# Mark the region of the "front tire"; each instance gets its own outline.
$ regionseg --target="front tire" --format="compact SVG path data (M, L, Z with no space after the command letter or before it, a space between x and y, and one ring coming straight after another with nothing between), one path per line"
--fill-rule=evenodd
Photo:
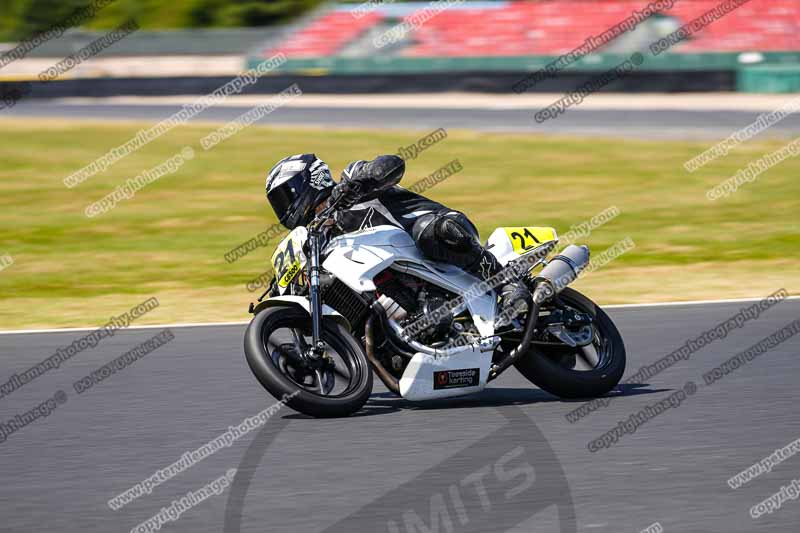
M336 357L336 374L347 377L348 382L343 390L333 395L331 382L335 377L327 375L315 374L320 378L315 381L314 374L301 368L288 358L281 356L281 350L290 343L276 345L272 336L281 329L290 331L295 340L303 344L311 329L311 317L304 309L294 306L279 306L266 309L256 314L245 332L244 347L247 362L251 370L263 387L277 399L289 397L286 403L295 410L314 417L341 417L353 414L365 404L372 392L372 372L362 346L342 325L328 318L323 318L321 335L322 339ZM306 383L310 375L311 384Z
M528 352L515 365L518 371L530 381L544 390L561 398L575 399L599 397L611 391L621 381L626 365L626 351L621 335L611 319L603 310L588 298L570 288L566 288L558 295L565 305L580 312L590 314L594 319L594 324L598 345L602 352L598 352L598 365L590 370L575 370L576 352L579 348L571 348L567 346L532 345Z

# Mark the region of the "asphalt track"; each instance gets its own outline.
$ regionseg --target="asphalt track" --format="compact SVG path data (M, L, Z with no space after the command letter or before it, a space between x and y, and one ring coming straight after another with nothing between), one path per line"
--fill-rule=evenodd
M259 121L263 124L316 126L332 128L406 129L429 130L439 128L487 131L629 138L692 140L722 139L757 120L761 112L726 110L593 109L574 108L552 120L539 124L533 118L538 108L523 109L483 108L467 109L384 107L288 107L277 109ZM55 118L104 120L130 119L152 121L166 118L180 110L180 105L67 103L57 100L20 101L12 108L2 110L0 117ZM250 110L248 106L220 106L207 109L193 120L211 122L227 122ZM780 138L794 137L800 129L800 115L795 114L785 118L762 135Z
M68 399L51 413L10 435L0 447L0 532L127 532L191 490L195 491L232 468L239 468L232 487L185 512L178 521L164 526L164 531L375 532L638 532L658 521L666 532L791 532L800 524L800 501L787 500L779 510L754 521L748 510L798 477L800 457L793 457L735 491L726 485L726 479L800 437L797 384L800 373L800 336L794 337L707 387L701 374L800 317L800 300L784 301L646 382L628 386L607 407L571 424L564 417L581 403L561 401L533 387L512 369L476 397L418 404L391 397L379 383L363 413L345 420L313 420L284 408L262 426L115 512L106 505L112 497L274 403L249 372L242 353L243 325L174 328L174 340L78 396L72 383L159 332L159 328L122 331L0 399L0 421L4 422L64 390ZM611 309L628 345L628 376L738 312L743 302ZM85 332L0 334L0 383L37 363ZM698 384L697 392L606 449L591 453L586 444L635 412L680 389L690 380Z

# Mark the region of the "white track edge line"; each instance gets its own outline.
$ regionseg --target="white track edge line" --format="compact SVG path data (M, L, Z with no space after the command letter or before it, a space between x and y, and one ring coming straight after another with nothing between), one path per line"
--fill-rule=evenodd
M716 300L707 300L685 301L653 303L627 304L601 305L603 309L618 309L644 307L661 307L680 306L693 305L716 304L739 303L755 302L765 299L762 297L759 298L724 299ZM796 295L787 297L782 300L799 300L800 296Z
M146 325L139 325L129 326L117 331L138 330L164 328L179 328L224 326L243 325L249 324L249 321L235 321L231 322L186 323ZM43 333L58 333L88 331L93 331L100 328L83 327L81 328L64 328L42 329L14 330L6 330L0 331L0 335L28 334Z
M743 298L738 299L704 300L673 302L626 304L602 305L600 306L605 309L618 309L648 307L665 307L695 305L736 303L754 302L762 300L764 298ZM183 323L152 325L136 325L125 328L121 331L163 328L175 328L208 327L243 325L249 324L249 321L233 321L231 322L187 323ZM57 333L87 331L92 331L98 329L97 327L91 328L65 328L43 329L13 330L8 330L0 331L0 335L30 334L43 333ZM789 296L784 300L799 300L800 296Z

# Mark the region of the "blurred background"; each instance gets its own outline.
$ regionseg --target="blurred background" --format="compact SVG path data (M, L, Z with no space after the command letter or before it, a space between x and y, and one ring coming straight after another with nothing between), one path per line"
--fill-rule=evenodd
M209 76L236 73L280 51L290 59L280 71L317 76L382 74L388 83L370 86L371 90L409 91L427 89L509 90L497 78L498 74L532 71L583 44L589 36L599 35L652 2L632 0L454 1L411 2L372 0L344 3L309 0L263 1L181 0L167 4L153 1L118 0L102 6L85 23L37 47L22 61L3 67L3 80L38 72L48 59L74 52L127 20L135 20L141 29L70 72L68 78ZM666 56L651 58L642 68L646 73L610 89L787 92L799 88L798 55L800 48L800 6L792 0L750 0L674 47ZM738 5L731 0L663 0L666 7L577 63L568 76L615 65L615 56L642 49L723 3ZM3 0L0 4L0 37L6 49L56 25L90 3L85 0ZM376 38L406 20L423 20L386 46L375 46ZM41 94L97 94L88 87L78 88L41 87ZM109 93L134 94L144 89L130 82L107 85ZM183 82L180 88L158 88L159 92L183 92L188 86ZM336 91L331 79L318 87ZM351 78L347 88L353 90L361 85ZM413 74L416 83L398 75ZM553 82L536 90L553 90ZM434 75L449 72L446 80ZM425 11L434 15L420 18Z
M587 276L582 287L603 304L760 296L781 286L797 292L798 162L789 156L715 201L705 194L766 155L785 148L800 129L793 105L800 86L800 4L793 0L595 0L366 2L181 0L170 2L119 0L0 0L0 93L5 103L0 115L5 141L0 147L0 252L14 262L0 273L0 290L11 305L0 311L2 326L93 324L141 296L158 294L164 304L154 321L245 319L247 303L259 294L252 282L268 272L268 258L279 235L232 262L224 255L274 225L275 219L264 200L263 177L274 161L293 153L316 152L338 173L349 161L398 151L441 127L448 137L407 161L406 187L458 159L464 170L430 188L426 194L473 217L484 238L498 225L553 225L562 235L611 207L622 213L590 233L577 235L599 253L629 237L636 246ZM66 187L63 180L243 73L277 57L283 59L234 93L162 132L117 161L97 167L77 187ZM99 217L86 217L86 208L189 145L196 156ZM528 83L531 75L586 43L595 41L647 7L650 12L538 82ZM691 171L686 163L780 108L788 110ZM199 141L252 109L274 107L209 151ZM587 83L594 88L550 120L538 122L535 115ZM697 19L705 22L658 55L649 47ZM602 77L639 52L644 60L622 76ZM294 85L303 95L273 106L275 95Z
M725 482L799 437L797 405L798 340L783 343L710 386L702 378L798 318L800 286L800 2L796 0L689 0L373 1L341 3L312 0L0 0L0 429L5 428L0 456L0 531L127 532L185 495L238 466L236 486L186 513L170 531L394 531L402 531L775 532L798 531L800 506L795 502L754 522L747 510L796 482L789 463L734 491ZM281 157L315 152L337 177L348 162L399 153L407 160L403 184L468 215L485 239L501 226L553 226L562 242L590 245L593 261L574 286L609 311L625 340L629 370L614 399L579 424L569 417L585 405L557 399L510 372L477 397L420 405L393 398L379 383L364 412L350 419L309 420L287 408L266 426L116 512L107 501L275 402L250 374L241 352L248 308L273 276L269 258L283 235L264 195L266 173ZM20 387L45 359L79 342L89 332L50 328L97 328L153 297L160 304L129 327ZM588 453L586 444L691 384L700 385L696 396L599 453ZM168 326L176 340L78 396L74 386ZM793 296L713 342L705 340L756 301L783 288ZM68 397L68 404L9 435L8 426L47 400ZM664 359L691 341L703 349L662 372ZM501 471L511 457L536 467L532 490L522 489L523 462ZM644 383L629 380L647 367L660 370ZM535 74L552 63L564 67L534 83ZM563 61L575 48L600 40L598 47ZM237 90L209 97L230 82ZM484 504L483 471L492 509ZM691 35L674 34L689 23ZM461 485L464 502L452 500Z

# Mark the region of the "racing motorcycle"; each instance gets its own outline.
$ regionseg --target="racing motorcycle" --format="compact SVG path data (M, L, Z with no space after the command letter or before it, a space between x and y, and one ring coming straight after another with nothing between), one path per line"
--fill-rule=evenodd
M348 233L335 232L335 204L323 209L309 225L296 227L280 242L271 258L275 274L266 292L248 309L254 316L245 333L244 349L249 367L267 392L301 413L316 417L338 417L353 414L367 402L373 388L373 371L390 392L414 402L477 393L512 366L536 386L560 398L589 398L604 395L618 384L625 369L626 353L620 333L608 315L589 299L568 286L589 263L589 248L571 244L550 260L546 259L559 242L555 229L547 227L505 227L494 230L486 245L504 267L499 279L483 281L455 266L426 260L409 235L398 227L383 225ZM526 313L514 318L499 313L495 288L509 280L524 280L531 292Z

